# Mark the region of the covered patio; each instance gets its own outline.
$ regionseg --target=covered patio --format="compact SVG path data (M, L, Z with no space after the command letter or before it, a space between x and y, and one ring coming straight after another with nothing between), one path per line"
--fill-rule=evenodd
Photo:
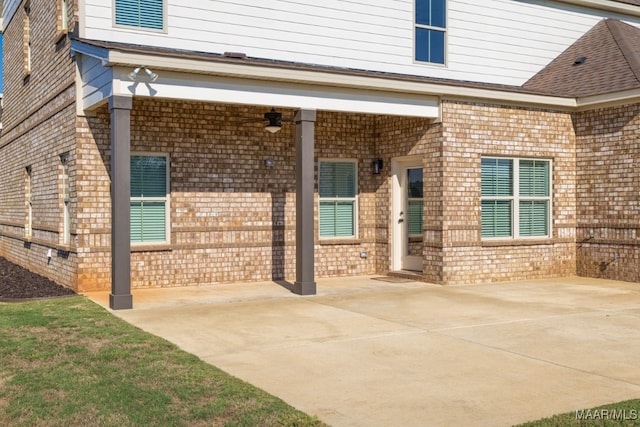
M384 117L417 118L428 124L439 118L439 98L424 92L414 92L416 86L370 76L340 75L247 59L242 54L208 55L187 54L173 50L151 49L118 44L75 40L71 48L78 58L78 67L82 82L79 92L79 114L87 117L88 126L96 139L101 127L91 116L104 116L107 103L109 116L101 119L110 126L108 147L103 147L100 153L109 170L111 201L110 243L111 281L110 307L116 309L132 308L131 183L132 136L143 142L136 145L145 152L158 150L152 134L142 134L132 122L136 106L140 117L158 108L173 114L162 102L197 103L211 103L210 121L219 120L218 105L242 105L292 111L295 130L291 137L295 152L295 271L294 292L303 295L316 293L315 245L317 240L315 197L316 162L321 155L316 146L317 115L319 111L351 115L355 114ZM331 152L331 158L353 157L366 164L379 157L374 144L369 142L359 153L342 152L337 148ZM132 248L140 259L144 251L172 251L174 235L172 230L167 232L166 247ZM242 117L235 117L234 122L238 133ZM166 281L172 282L170 268L162 274L167 275ZM154 132L161 134L169 129L155 128ZM157 106L144 100L160 100ZM83 259L79 259L79 271L83 271ZM369 251L360 251L364 259ZM278 221L271 226L285 226ZM173 217L167 228L176 223ZM407 155L406 151L390 155ZM86 266L91 263L85 254ZM140 265L147 269L143 258ZM174 151L170 145L165 150ZM343 141L335 141L338 147ZM169 167L169 176L174 171ZM223 114L223 120L230 118Z

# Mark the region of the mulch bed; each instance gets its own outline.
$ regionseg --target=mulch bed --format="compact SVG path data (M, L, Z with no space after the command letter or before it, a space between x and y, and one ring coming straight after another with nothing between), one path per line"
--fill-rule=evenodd
M4 258L0 256L0 301L16 301L57 297L76 295L75 291L57 284L46 277L30 272L30 271L8 261Z

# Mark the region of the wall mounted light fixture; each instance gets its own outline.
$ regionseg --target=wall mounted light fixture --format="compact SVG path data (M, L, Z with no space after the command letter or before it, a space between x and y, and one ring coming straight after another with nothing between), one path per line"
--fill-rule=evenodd
M144 70L147 75L152 82L154 82L158 79L159 75L155 73L150 70L145 66L139 66L129 73L128 76L130 80L135 81L140 70Z
M374 159L372 162L372 172L374 175L378 175L381 174L383 167L383 160L381 159Z

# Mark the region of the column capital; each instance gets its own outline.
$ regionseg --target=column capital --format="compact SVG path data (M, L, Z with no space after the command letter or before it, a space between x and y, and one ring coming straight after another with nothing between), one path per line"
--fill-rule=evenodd
M316 120L316 110L312 109L302 109L296 111L294 117L294 123L309 122L315 122Z
M117 109L128 110L132 110L132 97L130 96L116 95L112 95L109 99L109 109L112 110Z

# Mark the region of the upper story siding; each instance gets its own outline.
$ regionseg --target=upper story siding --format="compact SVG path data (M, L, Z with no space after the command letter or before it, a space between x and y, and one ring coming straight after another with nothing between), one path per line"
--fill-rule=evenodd
M85 38L218 53L228 51L243 52L252 57L404 74L517 85L522 84L604 17L615 17L640 27L639 19L562 3L542 0L521 1L511 0L449 0L447 23L447 62L446 66L418 63L413 60L413 0L327 0L323 2L300 0L273 0L267 3L231 0L196 0L189 2L167 0L165 32L139 30L113 26L113 1L85 0L80 35Z
M195 0L188 2L177 0L165 0L166 26L165 31L148 31L114 25L113 0L82 0L79 5L79 36L83 38L216 53L242 52L252 57L347 68L502 84L521 85L603 18L612 17L640 27L640 18L573 5L566 2L543 0L447 0L447 60L445 66L414 62L414 0L328 0L321 2L306 0L273 0L266 2L239 0ZM5 26L21 3L17 0L5 0L4 5Z

